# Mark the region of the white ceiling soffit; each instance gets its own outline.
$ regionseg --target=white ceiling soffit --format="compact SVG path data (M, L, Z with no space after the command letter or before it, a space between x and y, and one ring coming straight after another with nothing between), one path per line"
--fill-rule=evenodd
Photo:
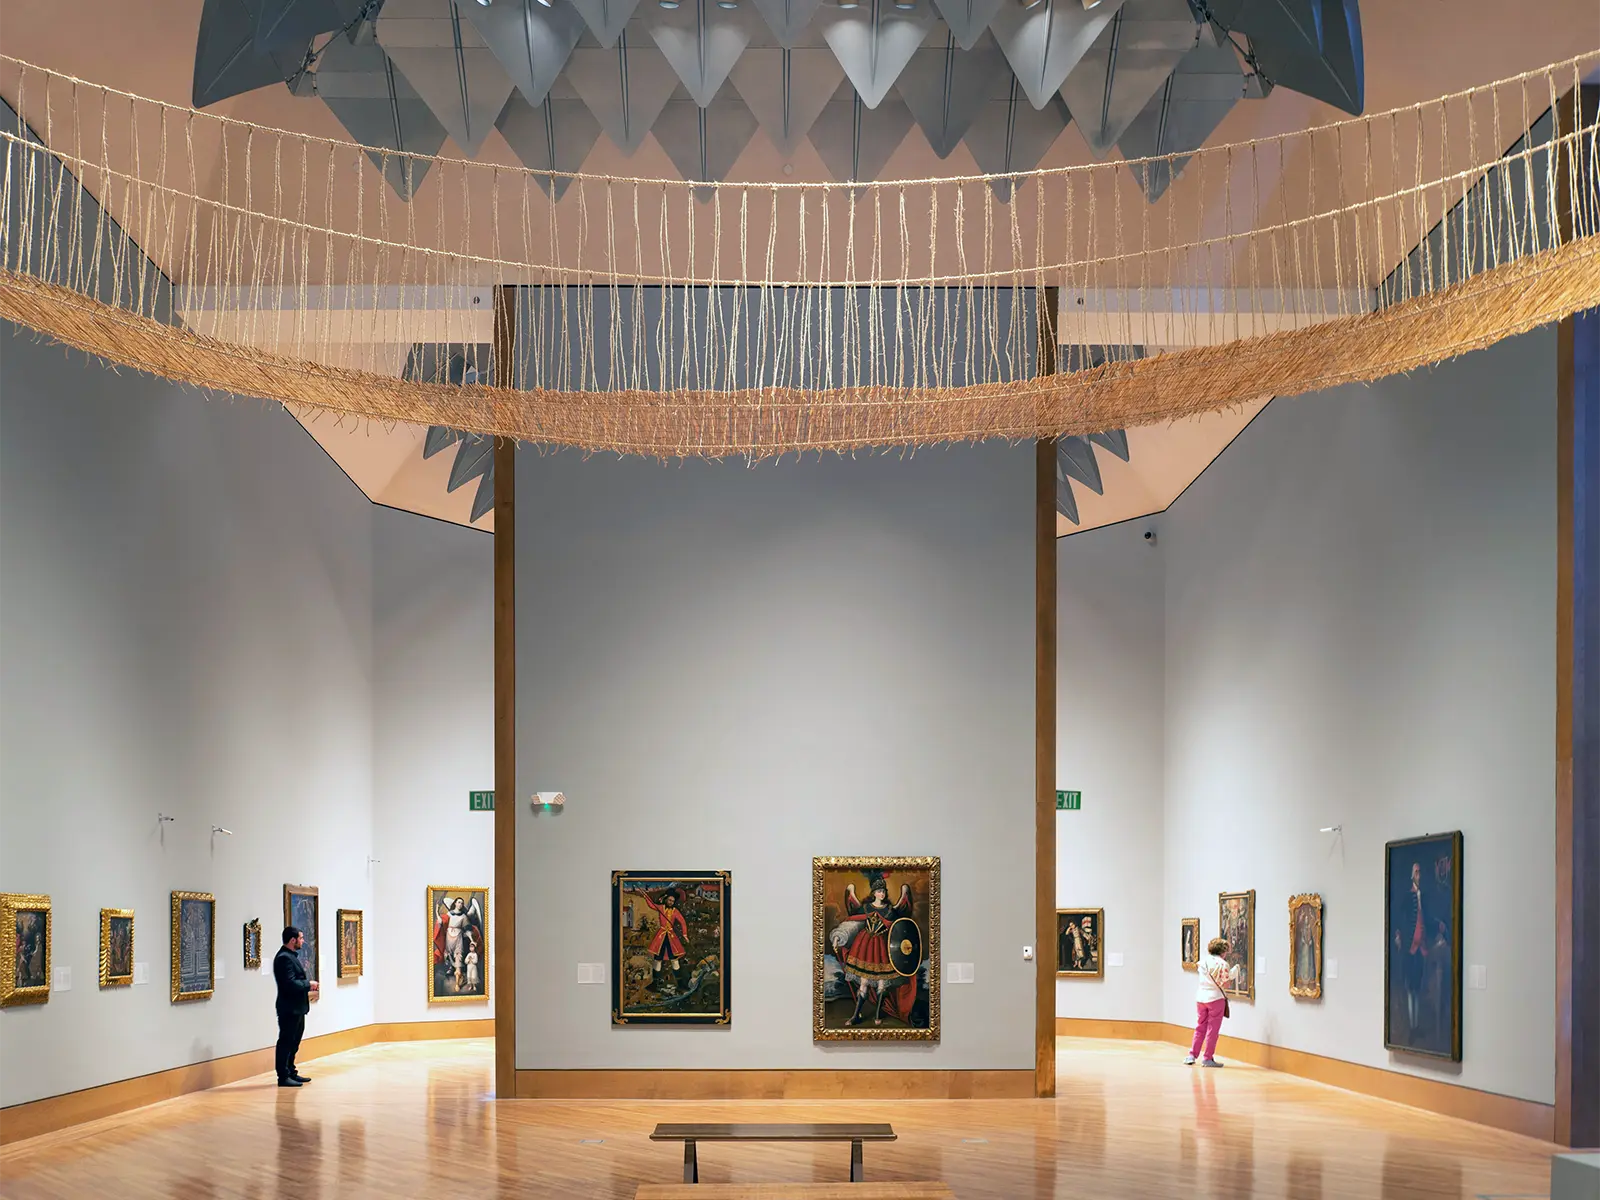
M793 48L802 37L822 4L822 0L753 0L757 10L774 34L781 48Z
M972 49L989 26L993 18L1006 0L934 0L941 14L955 35L957 43L964 50Z
M1245 94L1246 79L1232 43L1224 38L1219 45L1204 37L1185 55L1166 82L1131 123L1117 144L1122 155L1129 159L1175 155L1179 157L1132 166L1152 204L1163 195L1175 173L1182 170L1189 154L1198 149Z
M1071 120L1069 111L1059 96L1052 96L1045 108L1036 111L1027 101L1014 75L1003 81L1005 99L991 101L982 105L968 132L967 144L980 171L991 176L990 187L1001 202L1009 201L1015 181L1005 177L1008 173L1030 171L1039 164Z
M649 33L676 73L691 97L701 108L708 107L750 41L749 19L739 10L720 10L712 0L689 0L677 9L669 10L654 6L648 22Z
M1098 157L1108 152L1165 82L1181 59L1196 45L1200 32L1187 0L1127 0L1059 89L1092 152Z
M1085 10L1081 0L1044 0L1031 9L1024 9L1020 3L1004 3L989 25L1034 109L1043 109L1062 86L1068 76L1120 9L1124 0L1104 0L1094 8Z
M570 0L603 48L610 48L615 46L625 26L639 5L639 0Z
M538 106L530 105L520 94L511 97L496 124L500 132L520 161L533 171L577 173L602 134L601 126L586 104L578 98L562 98L551 94ZM535 182L558 201L573 182L570 178L535 175Z
M612 49L577 49L572 55L565 75L613 143L625 154L636 152L678 84L678 76L661 52L650 45L636 46L623 34Z
M685 180L717 180L725 178L759 128L759 123L747 107L735 97L729 97L714 107L702 107L690 100L669 100L654 125L653 134ZM697 199L710 199L711 189L693 190Z
M935 19L926 3L907 12L893 8L889 0L867 0L863 7L850 10L831 8L819 18L823 35L866 106L874 110L882 101L915 52L924 42Z
M943 46L918 48L895 85L940 160L948 157L965 136L985 103L1007 98L1011 75L1005 68L1005 59L991 40L981 50L961 51L952 30Z
M436 0L386 0L375 27L378 43L469 158L476 156L512 90L513 83L474 26L461 18L458 5L440 6Z
M555 4L548 8L532 0L515 0L486 6L476 3L461 4L458 10L469 19L528 105L540 106L585 29L585 22L570 4Z
M846 81L824 107L811 129L809 139L831 174L838 180L872 180L881 172L913 126L914 121L906 104L897 98L886 99L875 109L869 109Z
M792 155L806 136L843 79L843 69L829 49L747 49L728 77L777 150L786 158Z

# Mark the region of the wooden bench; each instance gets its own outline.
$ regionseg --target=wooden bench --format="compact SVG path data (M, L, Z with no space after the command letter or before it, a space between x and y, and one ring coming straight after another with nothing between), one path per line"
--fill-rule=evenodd
M635 1194L635 1200L853 1200L865 1190L848 1183L802 1183L798 1184L696 1184L640 1185ZM945 1184L936 1182L885 1182L875 1184L871 1191L875 1200L955 1200L954 1195Z
M697 1143L701 1141L737 1142L777 1141L786 1142L849 1142L851 1147L850 1182L864 1182L863 1143L867 1141L894 1141L897 1136L889 1124L815 1123L782 1124L732 1123L699 1123L695 1124L659 1124L650 1136L652 1141L681 1141L684 1145L684 1184L698 1184Z

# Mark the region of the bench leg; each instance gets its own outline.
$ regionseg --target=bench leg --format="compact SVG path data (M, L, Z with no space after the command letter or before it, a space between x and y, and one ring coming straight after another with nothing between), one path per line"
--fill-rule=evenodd
M855 1183L864 1182L865 1178L863 1158L863 1143L859 1140L852 1140L851 1149L850 1182Z
M685 1184L694 1184L699 1183L696 1148L696 1143L690 1139L684 1143L684 1172L683 1179Z

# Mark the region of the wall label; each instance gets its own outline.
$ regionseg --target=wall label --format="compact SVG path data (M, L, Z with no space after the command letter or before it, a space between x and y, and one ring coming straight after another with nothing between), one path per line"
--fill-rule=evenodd
M1074 811L1081 810L1082 802L1081 791L1067 791L1057 790L1056 795L1056 806L1057 810Z
M476 811L493 812L495 809L493 789L484 791L469 791L469 811Z

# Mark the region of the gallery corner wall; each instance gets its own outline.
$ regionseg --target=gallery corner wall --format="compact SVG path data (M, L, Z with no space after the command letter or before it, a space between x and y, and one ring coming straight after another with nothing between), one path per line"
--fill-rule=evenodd
M984 444L898 455L763 463L660 463L519 450L516 457L517 825L517 1068L1005 1069L1033 1074L1035 968L1020 952L1034 941L1034 447ZM938 855L942 861L942 960L974 964L975 983L942 986L943 1036L939 1043L813 1043L811 859L816 855ZM578 983L580 965L609 963L611 872L616 869L732 871L732 1024L723 1028L615 1028L608 984ZM565 811L535 814L527 800L538 789L564 792Z

